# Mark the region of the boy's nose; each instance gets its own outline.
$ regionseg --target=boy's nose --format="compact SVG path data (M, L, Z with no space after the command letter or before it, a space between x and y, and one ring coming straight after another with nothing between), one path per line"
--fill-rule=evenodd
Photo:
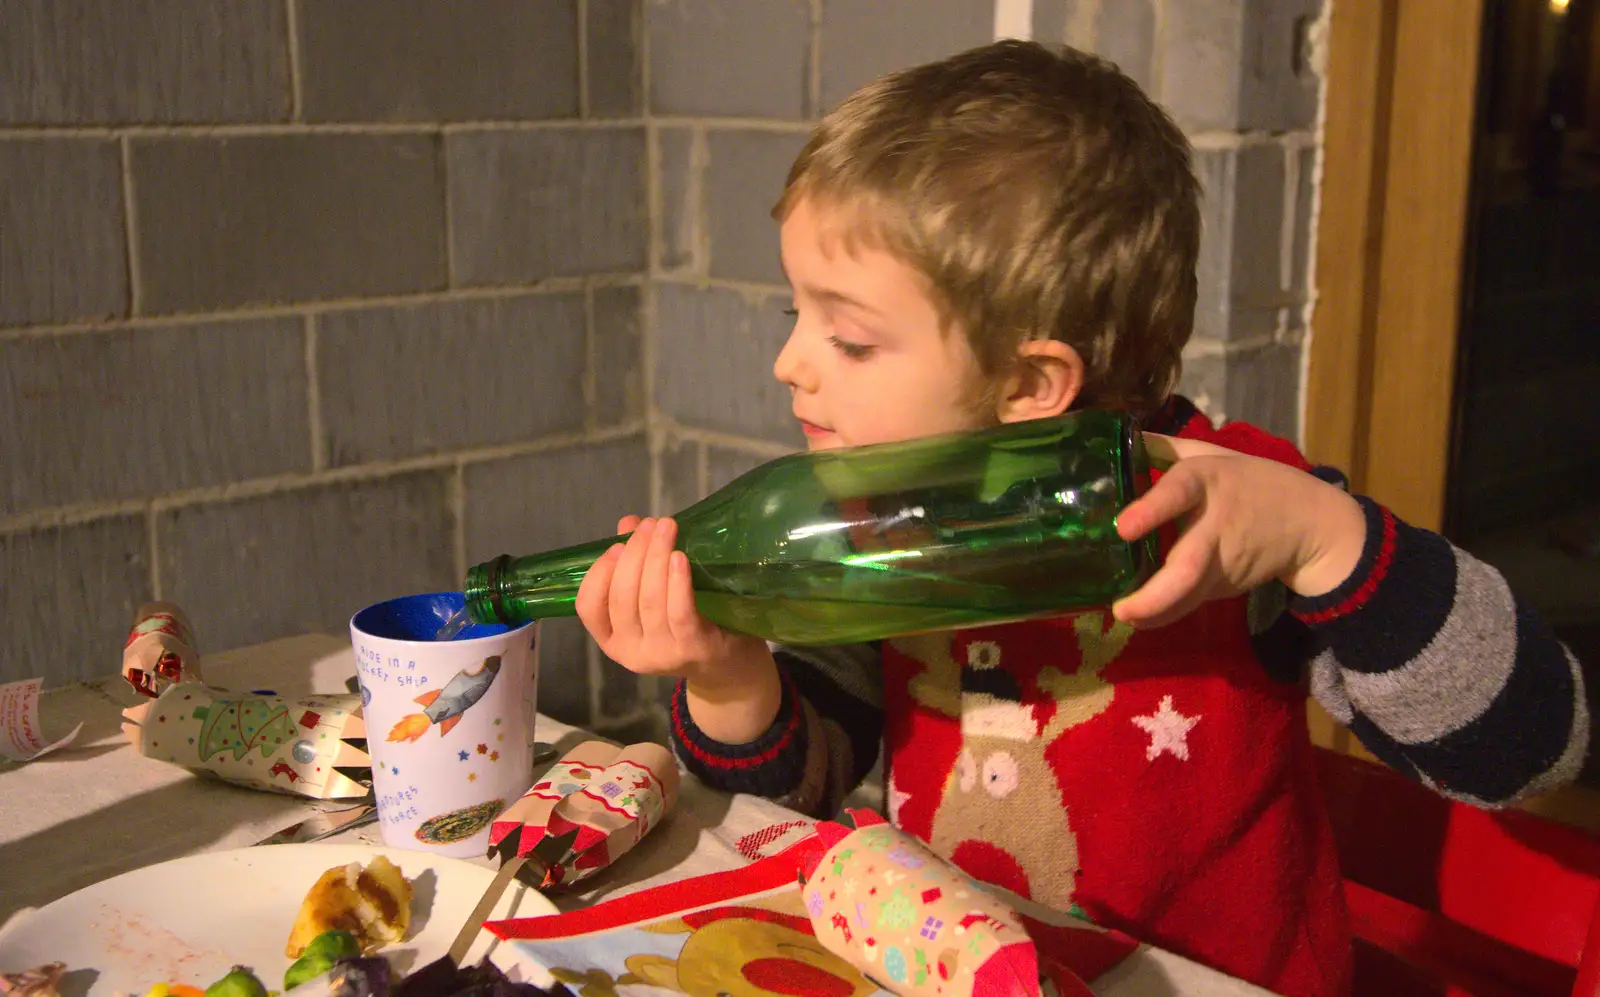
M797 334L791 333L775 361L773 371L775 377L782 383L797 391L811 392L816 390L816 378L813 368L802 360Z

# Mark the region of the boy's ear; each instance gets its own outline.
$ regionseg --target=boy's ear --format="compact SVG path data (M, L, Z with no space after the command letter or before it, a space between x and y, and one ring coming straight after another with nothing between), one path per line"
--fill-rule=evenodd
M1003 422L1014 422L1054 416L1066 411L1081 392L1085 375L1085 364L1080 354L1070 345L1054 339L1028 340L1019 345L1012 372L1006 377L998 404L998 417Z

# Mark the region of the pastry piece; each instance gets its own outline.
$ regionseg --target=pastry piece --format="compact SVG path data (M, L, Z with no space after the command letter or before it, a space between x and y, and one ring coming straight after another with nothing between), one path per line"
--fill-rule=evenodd
M380 854L364 870L358 862L330 869L321 876L306 895L290 933L285 951L289 958L297 960L317 937L328 931L346 931L355 936L363 951L370 953L388 943L403 941L410 925L412 889L400 870Z
M8 973L0 974L0 994L9 997L59 997L59 985L66 966L62 963L57 962L16 973Z

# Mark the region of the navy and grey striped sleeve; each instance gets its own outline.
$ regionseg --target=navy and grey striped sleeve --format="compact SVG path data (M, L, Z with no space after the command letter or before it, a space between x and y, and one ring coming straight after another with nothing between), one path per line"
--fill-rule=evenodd
M1367 537L1360 563L1345 584L1320 598L1292 598L1288 609L1311 631L1316 654L1311 661L1311 692L1381 760L1451 797L1482 806L1500 806L1573 780L1582 766L1589 743L1589 718L1581 671L1575 656L1513 595L1500 573L1434 533L1407 525L1372 500L1359 497L1367 519Z
M763 796L812 816L833 816L844 798L874 766L880 748L882 728L882 694L878 644L825 647L774 647L783 685L783 697L772 727L747 744L731 745L711 740L695 724L688 708L684 683L679 683L671 699L672 745L687 771L714 788Z

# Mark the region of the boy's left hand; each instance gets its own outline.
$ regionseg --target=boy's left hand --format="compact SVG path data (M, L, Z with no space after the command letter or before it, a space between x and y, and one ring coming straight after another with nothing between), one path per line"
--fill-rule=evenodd
M1113 604L1114 617L1142 628L1164 627L1208 601L1240 595L1276 578L1301 596L1318 596L1333 590L1349 576L1359 561L1366 535L1365 516L1358 502L1344 491L1294 467L1197 441L1146 433L1146 446L1156 464L1172 463L1152 489L1124 509L1116 520L1120 535L1131 542L1174 520L1182 534L1167 554L1164 564L1142 587Z

